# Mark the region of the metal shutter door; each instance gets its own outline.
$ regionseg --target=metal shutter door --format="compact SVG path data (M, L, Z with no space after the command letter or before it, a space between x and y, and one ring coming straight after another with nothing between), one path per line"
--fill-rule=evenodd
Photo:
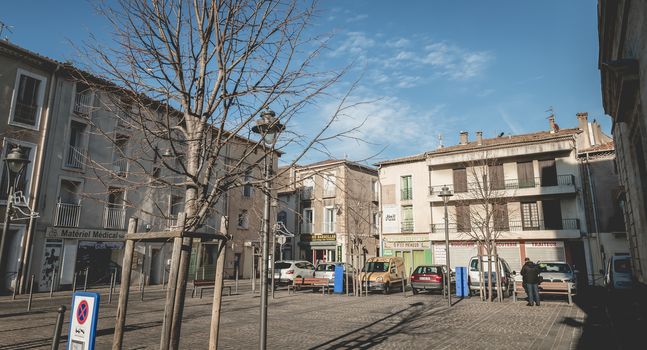
M468 267L470 258L477 255L476 245L473 243L450 243L450 266L453 270L457 266Z
M530 258L530 260L534 262L543 261L565 261L565 257L564 246L563 242L553 241L537 241L533 242L526 242L526 257Z
M498 242L497 245L497 250L499 257L504 259L510 267L512 271L520 272L522 266L521 261L519 246L518 242Z

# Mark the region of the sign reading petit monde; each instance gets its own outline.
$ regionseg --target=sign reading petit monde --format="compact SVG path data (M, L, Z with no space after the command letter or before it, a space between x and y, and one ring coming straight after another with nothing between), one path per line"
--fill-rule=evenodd
M46 233L46 238L65 239L75 239L101 241L124 241L126 232L124 231L117 231L94 229L66 228L54 227L48 227Z

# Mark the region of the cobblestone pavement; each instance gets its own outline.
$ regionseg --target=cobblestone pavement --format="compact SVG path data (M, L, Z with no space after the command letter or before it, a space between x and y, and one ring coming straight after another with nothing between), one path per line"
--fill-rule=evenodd
M570 306L561 300L543 302L541 307L526 307L524 302L485 303L475 299L459 300L450 310L446 306L446 300L438 295L404 295L397 293L385 296L376 294L361 298L338 295L323 296L318 293L304 292L288 295L286 291L278 291L269 306L268 345L269 349L355 349L360 348L393 349L569 349L580 346L586 315L577 305ZM0 297L0 349L32 349L49 348L56 318L55 308L60 304L69 304L71 299L69 292L56 294L51 301L46 295L35 298L32 313L25 312L25 298L14 301L6 297ZM258 347L259 296L248 293L224 297L219 346L224 349L250 349ZM140 301L135 291L131 292L124 345L129 349L158 349L163 309L163 291L158 288L147 290L145 301ZM212 293L206 290L204 298L187 299L182 330L181 349L202 349L207 347ZM110 306L102 290L102 302L98 329L97 349L109 349L112 339L117 297ZM68 312L63 332L67 334Z

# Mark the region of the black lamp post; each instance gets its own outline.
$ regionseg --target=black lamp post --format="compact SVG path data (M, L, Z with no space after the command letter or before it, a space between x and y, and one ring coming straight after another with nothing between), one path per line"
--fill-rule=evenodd
M8 186L8 192L2 236L0 239L0 276L4 276L5 266L7 265L3 264L5 242L6 242L10 225L11 214L13 202L14 191L27 165L30 161L25 155L19 146L15 146L6 157L4 160L7 172ZM0 287L4 288L4 277L0 281Z
M269 236L270 232L270 207L271 203L270 192L270 177L273 158L274 147L279 134L285 127L276 116L274 112L269 109L261 113L261 119L257 120L255 125L252 129L253 132L261 135L264 145L270 148L270 161L265 156L264 183L264 187L265 197L263 219L262 254L261 283L261 306L260 335L259 348L263 350L267 349L267 313L268 291L267 279L268 269Z
M450 262L449 239L448 220L448 216L447 205L450 198L453 194L452 193L447 186L444 186L438 196L442 198L444 203L444 212L445 234L446 262L447 273L446 275L445 282L448 299L448 304L451 308L451 275Z

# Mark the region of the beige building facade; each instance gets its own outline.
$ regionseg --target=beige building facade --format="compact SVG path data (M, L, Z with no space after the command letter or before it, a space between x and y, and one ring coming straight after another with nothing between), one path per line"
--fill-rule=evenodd
M327 160L309 165L281 169L283 186L278 189L279 203L277 218L296 236L290 241L289 254L293 259L306 260L315 263L336 261L349 262L362 265L366 258L379 255L377 222L379 213L377 207L377 171L373 168L345 160Z
M647 28L647 2L623 0L615 1L600 1L598 3L599 65L601 76L603 104L605 111L613 119L613 134L617 156L617 166L619 170L619 177L624 190L620 195L622 200L632 263L632 270L636 281L643 285L647 284L647 42L643 39Z

